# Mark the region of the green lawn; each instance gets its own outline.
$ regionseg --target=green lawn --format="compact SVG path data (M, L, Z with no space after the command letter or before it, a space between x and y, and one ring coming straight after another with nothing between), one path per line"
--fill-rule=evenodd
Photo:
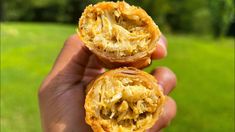
M178 107L178 111L177 116L166 130L170 132L199 132L233 132L234 130L234 39L222 39L214 40L210 37L206 37L187 35L166 35L169 42L169 50L167 59L156 61L146 70L149 71L157 66L168 66L177 74L178 80L178 84L176 90L170 95L177 101ZM75 33L75 26L52 24L24 23L3 23L1 29L1 132L41 132L37 96L37 90L42 80L46 76L62 46L65 39L71 34Z

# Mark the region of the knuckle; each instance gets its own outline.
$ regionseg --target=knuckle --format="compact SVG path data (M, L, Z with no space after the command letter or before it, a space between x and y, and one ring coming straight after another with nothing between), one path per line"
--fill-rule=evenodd
M45 89L42 85L38 90L38 96L40 99L43 95L45 90L43 89Z
M46 83L47 78L45 78L38 90L37 93L39 98L40 98L44 95L46 87L45 81Z
M74 42L74 41L78 39L78 36L75 34L71 35L70 35L65 42L64 45L69 45Z

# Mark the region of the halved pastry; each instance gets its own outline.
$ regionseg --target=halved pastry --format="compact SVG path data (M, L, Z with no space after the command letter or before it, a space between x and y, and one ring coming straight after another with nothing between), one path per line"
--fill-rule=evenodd
M143 71L134 68L128 67L130 68L120 68L115 70L111 70L105 73L89 84L86 90L85 108L86 112L86 121L92 128L96 132L118 132L127 131L141 132L153 126L153 125L158 119L163 109L163 105L165 100L163 93L159 87L155 78L151 75Z
M103 2L93 5L89 5L84 11L79 21L78 35L84 43L101 61L107 68L112 68L124 66L132 66L137 68L141 68L151 63L151 55L155 49L156 45L161 33L158 27L147 13L142 9L138 7L132 6L123 1L121 2Z

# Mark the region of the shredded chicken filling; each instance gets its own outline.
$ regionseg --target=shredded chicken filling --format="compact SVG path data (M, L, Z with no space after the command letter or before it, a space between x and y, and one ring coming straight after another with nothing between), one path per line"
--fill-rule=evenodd
M147 27L148 25L143 21L142 21L140 17L136 15L130 15L119 12L121 11L117 8L102 10L99 8L94 8L89 12L85 14L85 18L83 22L80 26L80 30L84 30L81 33L82 37L89 43L89 45L101 52L106 52L115 56L119 56L123 57L135 54L139 52L144 51L149 48L150 41L151 35L148 31Z
M157 96L155 89L144 86L144 83L137 78L131 78L133 79L125 78L120 79L114 78L111 79L106 77L97 84L96 89L93 96L96 96L93 101L96 106L96 115L101 117L103 121L104 120L108 121L117 127L122 126L120 127L128 128L128 130L136 130L152 119L153 114L158 108L158 99L161 98Z

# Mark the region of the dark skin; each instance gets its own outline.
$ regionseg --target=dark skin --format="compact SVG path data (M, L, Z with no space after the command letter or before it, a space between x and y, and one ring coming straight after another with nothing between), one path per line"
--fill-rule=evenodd
M88 83L98 75L102 74L104 72L104 68L99 64L97 59L83 44L77 35L73 35L67 39L52 69L48 75L43 82L39 90L39 100L41 116L41 121L44 132L79 132L77 131L85 132L92 131L91 127L85 123L85 112L84 107L85 93L84 91ZM174 73L169 69L165 67L157 67L151 74L157 79L160 86L163 90L165 95L168 95L172 91L176 84L176 77ZM174 117L176 113L176 103L171 97L167 97L167 100L164 107L164 112L160 118L153 127L148 130L150 132L155 132L160 131L167 126ZM159 59L163 58L167 55L166 44L166 39L162 36L158 43L156 50L152 55L152 59Z

